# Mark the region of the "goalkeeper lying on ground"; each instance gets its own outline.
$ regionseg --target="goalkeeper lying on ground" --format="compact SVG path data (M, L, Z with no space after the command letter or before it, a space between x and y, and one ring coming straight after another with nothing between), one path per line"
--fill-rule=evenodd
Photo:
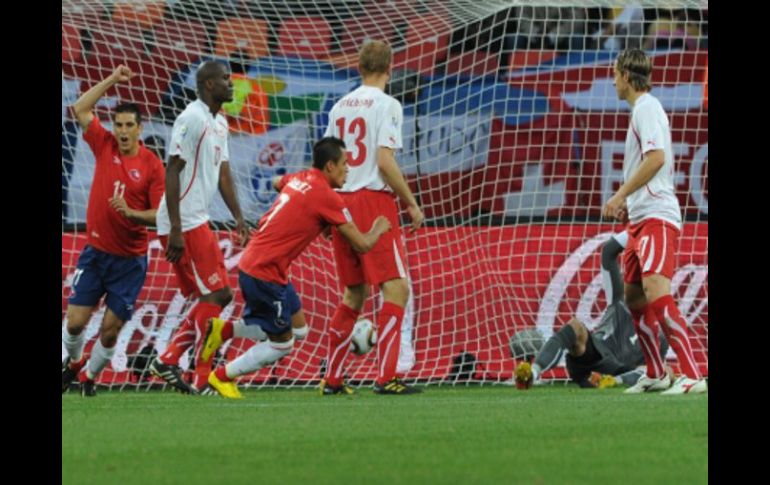
M606 299L610 303L595 330L591 333L579 319L573 318L545 342L541 334L535 329L522 330L514 334L509 345L513 358L530 360L535 353L534 363L522 362L515 370L516 387L527 388L533 383L538 384L541 375L556 365L566 351L566 366L570 379L582 387L610 387L623 384L632 386L643 373L644 357L634 329L633 320L629 310L623 301L623 283L616 257L624 250L628 237L626 231L613 235L602 247L601 262ZM665 356L669 346L661 332L660 337L661 356Z

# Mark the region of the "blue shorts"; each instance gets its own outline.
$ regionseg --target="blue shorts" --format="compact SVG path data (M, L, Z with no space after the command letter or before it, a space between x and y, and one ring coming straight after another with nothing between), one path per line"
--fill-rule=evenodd
M96 307L103 295L107 295L105 301L106 306L122 320L127 321L131 318L137 298L144 284L147 268L147 256L127 257L117 256L106 253L87 245L80 254L75 275L72 284L72 293L68 300L68 304L90 307Z
M291 317L301 309L301 304L298 296L292 284L282 285L254 278L239 270L239 283L245 303L244 313L242 318L247 325L258 325L268 334L279 335L291 330Z

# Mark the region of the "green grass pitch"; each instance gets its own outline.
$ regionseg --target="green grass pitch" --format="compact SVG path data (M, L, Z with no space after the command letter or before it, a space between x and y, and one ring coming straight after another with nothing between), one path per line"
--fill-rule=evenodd
M521 391L508 387L429 387L419 396L379 396L364 388L353 396L319 396L315 390L247 390L244 400L232 401L213 396L191 397L170 392L100 392L96 398L86 399L71 391L62 396L62 484L292 484L401 483L472 484L551 484L572 483L611 484L708 483L708 396L623 395L621 389L587 390L558 385Z

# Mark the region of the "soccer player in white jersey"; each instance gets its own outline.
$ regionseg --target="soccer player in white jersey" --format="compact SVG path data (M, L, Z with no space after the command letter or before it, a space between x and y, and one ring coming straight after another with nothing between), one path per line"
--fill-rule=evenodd
M391 70L391 47L381 41L367 41L359 52L359 68L362 78L362 85L338 101L331 110L325 137L334 136L343 139L348 149L349 172L346 182L339 192L358 227L370 227L377 216L384 215L389 219L392 227L367 254L358 254L337 230L333 228L332 237L339 278L345 287L343 299L330 321L327 371L320 387L322 394L336 394L346 387L343 382L342 365L349 351L352 329L362 309L371 284L380 287L384 301L377 319L378 334L377 351L378 370L374 391L379 394L411 394L419 391L402 383L396 375L402 321L409 294L405 264L405 253L401 235L396 196L406 205L413 231L421 227L424 216L401 172L393 153L402 147L402 132L403 110L399 102L384 92Z
M166 351L152 362L150 370L184 393L205 388L212 363L198 359L200 345L208 320L219 316L220 312L233 299L233 293L228 284L223 255L215 235L209 227L209 206L218 189L235 220L237 231L243 244L248 238L248 231L244 222L229 169L228 126L226 119L219 111L223 103L232 100L233 86L229 72L222 64L208 60L200 66L196 75L198 99L189 104L175 121L172 130L166 180L166 193L161 201L157 216L158 234L165 251L166 258L173 266L180 289L185 297L194 296L199 300L174 334ZM183 381L178 365L179 358L197 339L193 388Z
M694 359L686 324L671 294L671 279L675 270L676 251L681 225L680 207L674 191L674 164L671 133L668 119L659 101L650 94L651 59L640 49L628 49L619 54L614 67L614 83L619 99L627 101L632 109L631 120L626 139L624 162L624 183L603 207L603 216L625 221L628 217L629 242L623 254L626 304L632 312L635 328L647 363L647 372L626 393L636 393L665 390L663 394L701 393L707 391L707 386ZM659 323L667 340L675 352L684 374L672 384L659 353L657 337Z

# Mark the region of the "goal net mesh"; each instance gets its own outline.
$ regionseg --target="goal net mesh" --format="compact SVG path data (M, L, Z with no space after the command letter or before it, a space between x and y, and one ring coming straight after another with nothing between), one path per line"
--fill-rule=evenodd
M564 2L374 0L370 1L62 1L62 330L66 323L66 306L79 253L86 243L86 209L95 160L66 107L123 63L135 77L109 90L94 112L111 130L111 109L119 102L137 102L144 116L142 141L164 158L173 120L195 96L195 69L202 61L216 59L228 64L236 80L236 97L224 110L230 122L230 164L245 219L255 224L278 195L268 185L273 176L308 168L312 143L322 136L333 103L360 84L356 52L366 39L386 40L394 47L393 75L388 89L404 106L403 148L396 158L426 216L426 227L413 234L404 233L412 297L405 318L401 364L407 380L444 384L502 382L511 379L516 362L508 345L515 331L536 328L545 339L574 316L593 329L607 306L599 270L601 245L624 226L601 219L601 207L622 182L622 159L630 112L627 103L618 100L612 82L612 64L620 49L640 46L653 58L652 93L660 100L671 122L675 163L675 184L684 220L671 290L688 325L698 365L707 373L708 309L708 109L707 105L708 13L706 1L632 2L580 1ZM147 373L147 361L163 349L191 306L181 295L153 231L146 282L131 318L120 333L114 357L98 381L117 390L161 384ZM320 236L293 264L289 275L300 295L311 332L288 357L239 381L254 386L316 386L323 371L329 320L341 297L330 242ZM229 211L218 195L210 210L235 293L235 301L223 310L223 318L238 318L243 310L236 269L243 248L237 245ZM371 381L376 375L375 352L347 358L345 372L350 381ZM221 348L219 359L231 360L255 343L237 338ZM105 308L101 303L86 329L86 356L95 341ZM378 295L374 291L361 316L377 321ZM560 381L567 376L561 364L543 377ZM180 365L188 370L190 357L184 356ZM669 363L678 370L675 356L669 352Z

